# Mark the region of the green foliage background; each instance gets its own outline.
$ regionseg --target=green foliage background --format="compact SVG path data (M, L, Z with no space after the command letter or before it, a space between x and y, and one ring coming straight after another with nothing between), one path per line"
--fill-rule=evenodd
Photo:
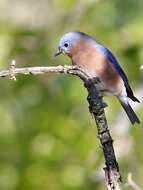
M100 190L105 189L104 178L104 161L101 148L98 141L96 128L93 120L88 111L88 105L86 101L87 94L81 83L77 78L53 74L52 75L34 76L23 76L17 77L17 83L5 78L0 80L0 185L0 190L89 190L96 189ZM118 0L56 0L0 0L0 68L4 69L8 67L11 60L16 59L17 63L17 67L68 64L71 62L64 55L54 60L53 55L57 49L59 39L65 32L77 30L88 33L96 37L96 39L113 51L118 58L122 66L128 75L131 85L136 93L136 89L141 92L140 99L143 100L143 76L139 66L143 63L143 0L128 0L124 1ZM106 110L106 112L111 132L115 141L115 149L118 159L121 173L123 177L123 189L129 189L125 185L128 173L131 172L135 181L143 188L143 124L140 126L131 127L124 113L121 112L119 104L113 96L105 99L109 106ZM136 110L142 122L143 120L143 108L142 105ZM119 115L121 115L121 124L124 119L127 127L120 125L120 120L116 122Z

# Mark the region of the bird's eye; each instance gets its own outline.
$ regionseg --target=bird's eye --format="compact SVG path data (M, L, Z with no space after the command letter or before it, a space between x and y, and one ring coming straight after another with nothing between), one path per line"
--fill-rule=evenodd
M69 46L67 42L66 44L65 42L64 47L68 47Z

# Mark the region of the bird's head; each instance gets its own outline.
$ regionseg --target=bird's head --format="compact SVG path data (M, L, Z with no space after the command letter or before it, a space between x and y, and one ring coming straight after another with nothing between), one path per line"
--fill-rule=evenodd
M91 39L91 37L84 33L80 32L69 32L62 36L62 38L61 38L59 43L58 52L54 55L57 56L61 54L65 54L69 56L70 57L72 57L73 54L84 46L82 45L85 44L87 40Z

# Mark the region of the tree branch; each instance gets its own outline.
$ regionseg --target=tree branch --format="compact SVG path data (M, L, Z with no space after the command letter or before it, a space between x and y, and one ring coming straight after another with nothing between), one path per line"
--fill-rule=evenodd
M119 183L117 182L121 181L121 177L119 171L118 163L117 163L114 151L112 138L109 132L108 126L105 114L104 109L107 105L102 101L102 97L100 97L98 92L96 88L96 84L100 82L98 78L91 78L80 68L76 66L63 66L59 65L59 66L38 67L36 67L15 68L15 61L12 61L9 69L0 71L0 77L4 77L8 76L11 79L16 80L16 75L21 74L28 75L32 74L34 75L48 73L61 73L75 75L79 77L84 83L85 87L87 88L88 94L89 110L93 115L97 126L98 133L98 137L102 146L103 151L105 160L105 163L106 167L104 168L105 174L105 178L108 190L119 190Z
M132 178L132 173L129 173L128 175L126 187L130 187L134 190L142 190L135 182Z

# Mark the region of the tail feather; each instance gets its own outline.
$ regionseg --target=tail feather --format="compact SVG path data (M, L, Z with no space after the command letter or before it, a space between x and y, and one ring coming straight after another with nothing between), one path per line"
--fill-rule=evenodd
M120 102L125 111L128 116L128 117L132 124L138 123L139 125L140 121L138 117L128 102L124 102L120 100Z
M127 96L135 102L141 103L140 102L136 97L135 97L131 88L128 82L126 83L125 84L127 95Z
M134 96L130 96L131 99L135 102L141 103L140 102L135 96Z

